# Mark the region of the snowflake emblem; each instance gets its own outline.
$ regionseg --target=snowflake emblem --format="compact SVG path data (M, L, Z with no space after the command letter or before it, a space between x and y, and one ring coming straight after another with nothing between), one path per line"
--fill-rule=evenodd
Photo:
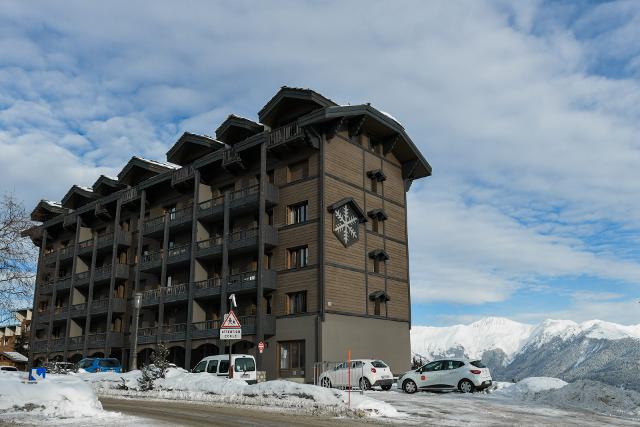
M356 214L351 206L347 203L337 209L333 213L334 223L334 227L333 229L334 233L344 246L346 247L356 242L359 237L359 227L360 219Z

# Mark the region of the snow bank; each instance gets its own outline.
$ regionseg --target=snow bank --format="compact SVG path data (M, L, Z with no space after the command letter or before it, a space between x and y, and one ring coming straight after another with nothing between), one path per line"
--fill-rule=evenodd
M347 392L311 385L279 380L250 385L239 379L228 379L204 373L194 374L179 368L168 370L165 379L157 379L154 383L154 390L145 392L138 391L137 379L141 376L140 370L122 374L109 373L85 374L77 375L92 385L96 392L116 397L124 395L142 397L205 401L246 405L253 405L300 409L306 411L341 415L355 412L358 415L371 416L398 417L402 415L391 405L355 392L351 392L351 407L346 406L349 398Z
M496 390L493 394L515 398L524 399L533 394L561 388L567 385L568 383L560 379L549 377L530 377L522 380L517 383L510 384L508 383L500 383L501 387Z
M34 384L25 383L24 373L18 374L6 374L0 375L0 422L26 416L31 420L39 418L69 418L102 416L104 412L100 403L90 385L75 376L49 375L46 379Z
M600 382L588 380L579 380L561 388L555 389L547 393L536 395L533 399L552 405L575 409L576 408L583 409L603 414L609 415L640 418L640 393L632 390L626 390L618 387L614 387Z

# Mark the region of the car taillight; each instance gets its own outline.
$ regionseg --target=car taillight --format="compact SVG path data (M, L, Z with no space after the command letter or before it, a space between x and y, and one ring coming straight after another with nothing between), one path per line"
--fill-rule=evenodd
M375 368L372 367L371 370L372 373L376 373L377 372Z
M479 370L470 370L471 373L477 375L481 374L481 371Z

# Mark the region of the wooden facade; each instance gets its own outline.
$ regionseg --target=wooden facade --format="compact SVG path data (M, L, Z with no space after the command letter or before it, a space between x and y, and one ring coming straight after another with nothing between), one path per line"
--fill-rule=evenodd
M225 343L218 341L220 320L227 311L228 294L237 294L239 320L243 323L243 340L234 345L233 351L255 353L260 368L266 370L268 378L293 377L311 381L313 363L341 353L330 333L358 317L357 328L389 329L388 343L374 357L405 359L411 318L405 193L413 180L431 175L431 169L399 123L369 106L340 106L312 90L283 87L259 113L259 123L232 115L217 129L215 138L185 133L167 153L168 164L133 157L116 178L100 177L91 189L73 186L61 203L41 201L32 216L43 224L27 232L40 250L32 342L36 363L55 358L74 361L92 354L119 357L127 367L134 350L141 364L160 341L170 347L172 361L189 369L204 355L226 352ZM132 298L137 291L143 294L137 349L132 348ZM330 209L341 201L350 217L348 244L337 238L336 223L341 214ZM259 340L267 343L264 356L256 353Z

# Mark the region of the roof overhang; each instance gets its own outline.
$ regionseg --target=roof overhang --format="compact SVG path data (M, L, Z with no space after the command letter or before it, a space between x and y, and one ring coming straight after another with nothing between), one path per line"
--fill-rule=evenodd
M78 186L79 185L73 185L65 195L62 199L61 203L63 207L71 209L76 209L81 206L98 198L98 194L97 196L92 189Z
M183 134L176 142L167 153L167 161L179 165L185 165L191 163L195 160L220 148L225 147L223 143L213 138L207 136L184 132Z
M216 138L221 141L227 144L232 145L264 131L264 125L242 117L231 114L227 118L216 130Z
M162 173L176 169L176 167L158 162L149 160L134 156L129 161L120 172L118 175L118 180L123 183L128 185L133 186L145 180Z
M365 131L372 137L384 145L384 153L391 152L402 164L403 179L412 180L430 176L432 172L432 168L400 124L389 116L367 104L351 106L330 106L311 113L299 119L297 123L301 126L334 122L343 118L357 125L355 131L360 132Z
M380 221L384 221L388 219L388 217L384 209L372 209L374 210L370 210L367 214L371 219L375 218L379 220Z
M32 221L44 222L57 216L63 214L67 213L69 210L58 203L45 200L41 200L36 206L32 212L30 217Z
M377 250L370 251L368 254L369 258L374 259L381 260L385 260L385 261L389 259L389 256L387 252L381 249L375 249Z
M369 294L369 298L372 302L377 300L385 302L390 301L390 298L387 292L380 290L381 291L376 291Z
M118 181L117 179L103 175L101 175L95 182L92 186L94 192L103 196L109 195L126 187L126 185Z
M335 102L310 89L296 88L283 86L267 103L258 113L259 121L273 128L285 122L294 120L296 118L322 108L337 105Z

